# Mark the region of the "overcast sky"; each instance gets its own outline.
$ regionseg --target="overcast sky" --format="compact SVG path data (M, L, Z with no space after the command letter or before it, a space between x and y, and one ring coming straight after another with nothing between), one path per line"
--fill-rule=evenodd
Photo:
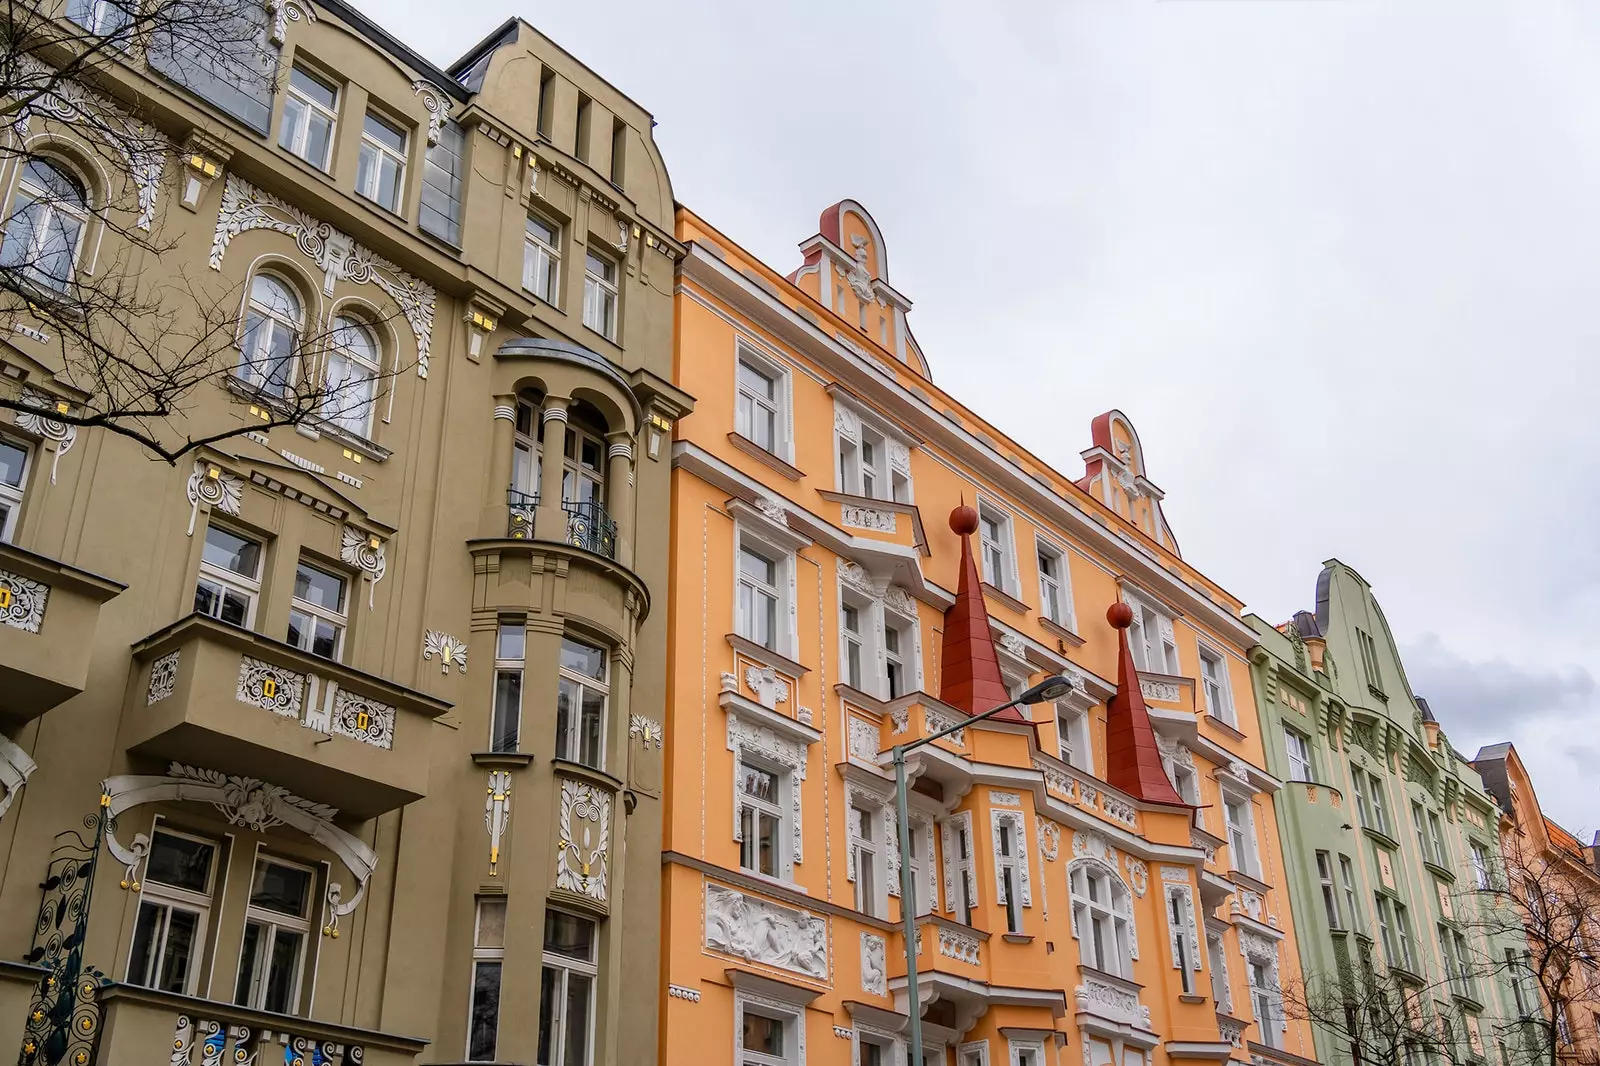
M1078 477L1091 416L1116 406L1133 418L1186 557L1275 623L1312 606L1321 561L1338 556L1371 581L1405 654L1410 679L1469 758L1481 743L1512 739L1533 771L1546 812L1579 833L1597 829L1600 614L1596 400L1600 374L1600 0L1063 0L990 4L813 0L803 5L724 0L508 4L507 0L361 0L396 35L444 66L512 14L521 14L652 112L678 199L785 273L826 205L853 196L874 213L889 246L892 284L916 303L910 320L939 383L1056 467Z

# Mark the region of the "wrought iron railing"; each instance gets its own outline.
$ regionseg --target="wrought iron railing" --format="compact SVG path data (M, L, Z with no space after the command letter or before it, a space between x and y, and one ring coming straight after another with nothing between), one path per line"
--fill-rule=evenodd
M576 502L564 502L562 508L567 517L567 543L610 558L615 558L616 546L616 524L597 500Z
M512 539L532 539L534 530L535 514L539 500L539 493L528 494L512 488L507 490L508 510L508 536Z
M271 1063L276 1061L319 1066L360 1066L364 1057L364 1048L294 1033L288 1030L277 1030L230 1024L218 1020L180 1015L177 1020L171 1060L174 1064L190 1065L196 1045L200 1048L199 1063L203 1066L214 1063Z

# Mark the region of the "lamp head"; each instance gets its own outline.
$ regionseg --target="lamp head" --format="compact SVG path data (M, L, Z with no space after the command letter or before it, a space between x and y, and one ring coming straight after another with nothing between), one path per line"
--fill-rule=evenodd
M1063 675L1052 675L1026 690L1017 698L1016 703L1022 705L1032 705L1053 702L1070 694L1074 687L1072 681Z

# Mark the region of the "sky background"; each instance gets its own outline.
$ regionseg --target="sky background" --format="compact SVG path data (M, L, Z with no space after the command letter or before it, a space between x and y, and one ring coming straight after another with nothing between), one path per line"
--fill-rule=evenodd
M972 3L701 0L692 3L357 0L364 9L426 57L445 66L514 13L524 17L651 111L679 200L784 273L825 206L851 196L873 213L889 247L892 284L916 303L910 321L939 383L1035 453L1076 478L1093 415L1116 406L1133 418L1184 555L1274 624L1313 604L1321 561L1338 556L1371 582L1400 644L1414 691L1427 697L1453 743L1471 758L1480 744L1511 739L1532 771L1545 812L1585 837L1600 826L1600 695L1594 677L1600 626L1596 396L1600 397L1600 0L1003 0L984 11Z

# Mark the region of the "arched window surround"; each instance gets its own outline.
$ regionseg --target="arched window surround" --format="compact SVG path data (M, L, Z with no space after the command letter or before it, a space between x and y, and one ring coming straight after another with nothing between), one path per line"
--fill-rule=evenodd
M1067 882L1072 918L1072 936L1080 942L1081 963L1120 977L1131 978L1133 971L1131 961L1138 958L1136 930L1132 909L1132 891L1112 864L1097 857L1085 856L1072 860L1067 867Z

